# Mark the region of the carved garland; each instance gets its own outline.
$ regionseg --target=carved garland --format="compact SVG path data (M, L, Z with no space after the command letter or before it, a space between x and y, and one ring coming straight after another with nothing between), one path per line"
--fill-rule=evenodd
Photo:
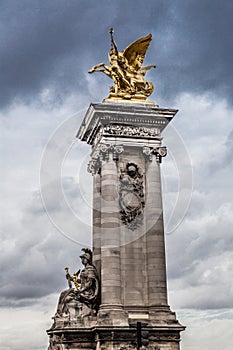
M119 184L119 201L121 209L120 211L121 217L122 222L129 228L127 229L133 230L140 226L142 222L143 211L145 204L144 195L143 180L143 176L140 171L137 165L133 163L127 163L126 168L123 170L121 172Z
M104 135L111 136L111 135L116 136L134 137L147 138L159 138L160 140L160 128L158 127L150 127L136 126L130 125L110 124L106 124L108 125L101 126L95 138L95 139L94 143L97 144L101 139Z
M116 125L112 124L114 125L107 125L103 127L103 133L106 134L104 133L120 136L129 136L150 137L154 137L158 136L160 132L158 128L151 128L139 126L123 125Z

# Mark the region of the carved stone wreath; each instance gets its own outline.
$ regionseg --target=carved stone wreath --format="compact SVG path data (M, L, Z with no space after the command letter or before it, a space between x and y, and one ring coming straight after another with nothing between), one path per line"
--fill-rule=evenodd
M122 222L131 230L135 229L141 225L143 216L143 211L145 204L144 198L143 181L143 176L140 172L138 166L134 163L127 163L126 168L121 172L119 186L119 199L121 210L120 209L121 218Z

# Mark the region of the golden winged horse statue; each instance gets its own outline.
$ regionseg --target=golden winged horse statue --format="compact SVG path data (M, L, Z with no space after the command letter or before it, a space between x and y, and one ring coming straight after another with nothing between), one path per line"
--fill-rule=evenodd
M145 75L148 70L157 67L154 65L142 66L148 46L149 46L152 39L152 34L140 38L131 44L123 51L118 51L116 43L113 37L114 30L111 28L109 32L111 37L111 49L108 54L108 57L110 65L106 65L105 63L100 63L92 67L89 71L89 73L98 72L103 72L113 80L114 84L110 89L110 95L106 100L130 100L140 102L144 102L148 96L150 96L154 88L152 83L145 80Z

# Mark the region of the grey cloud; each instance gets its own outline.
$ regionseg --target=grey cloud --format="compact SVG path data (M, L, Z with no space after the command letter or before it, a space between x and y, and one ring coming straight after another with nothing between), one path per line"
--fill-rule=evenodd
M189 211L181 226L175 232L167 237L168 282L174 287L178 300L179 307L199 308L204 309L230 307L232 299L231 285L232 277L232 261L233 241L231 228L233 223L232 216L232 205L218 202L214 204L214 198L207 194L194 193ZM181 284L177 289L176 283ZM210 297L211 292L215 297ZM223 292L229 290L228 294ZM216 204L217 210L214 209Z
M226 1L220 5L218 0L194 1L155 1L147 1L143 4L139 1L132 2L114 1L101 1L97 3L93 1L73 1L65 2L57 0L52 2L23 0L19 2L15 1L1 1L1 19L2 23L1 46L1 106L7 105L16 99L22 99L27 102L35 101L43 89L48 88L54 91L54 103L60 103L66 95L72 92L78 94L88 93L86 86L86 77L88 68L101 61L107 61L107 52L110 46L108 32L109 27L115 27L116 40L121 50L139 36L152 32L154 40L148 52L147 62L156 63L158 67L152 78L156 85L156 95L171 99L178 93L183 91L210 92L226 96L232 102L232 64L231 25L232 2ZM109 85L106 76L105 82Z
M233 163L233 131L232 129L227 137L225 144L226 148L226 151L221 160L221 163L222 167L231 167Z
M175 232L167 236L168 279L170 287L176 297L173 302L180 307L207 309L230 307L232 302L231 282L232 278L232 254L233 248L232 227L233 223L232 214L232 161L231 149L232 133L227 134L228 129L224 115L230 116L230 110L226 110L221 115L222 107L208 118L208 124L211 120L214 125L225 124L211 134L204 120L197 129L193 124L193 137L191 141L186 143L191 155L194 177L194 189L192 195L191 203L182 223ZM174 195L168 186L168 193L163 206L169 209L169 205L166 201L174 200ZM201 133L203 128L209 132L206 143ZM177 175L170 173L170 177L173 178ZM203 117L206 110L202 110ZM189 124L192 121L188 119Z
M232 207L230 203L226 204L218 203L217 204L213 203L214 198L210 195L203 193L200 197L194 193L188 213L183 221L182 226L178 228L176 232L167 238L168 242L168 255L174 263L170 268L170 271L174 277L186 275L192 267L193 262L202 262L212 256L217 256L223 252L231 252L233 249L233 239L231 230L228 229L232 224L231 211L232 213ZM182 260L183 262L183 266L178 268L175 264L179 265ZM174 244L177 239L180 245Z
M27 101L36 96L44 87L51 87L56 90L57 94L64 95L72 89L76 90L81 89L85 89L85 84L83 84L85 70L81 68L86 60L88 61L88 49L93 43L95 39L96 31L91 30L91 26L93 14L87 6L82 1L77 3L73 1L64 3L60 1L46 2L48 1L32 1L10 2L7 1L2 3L2 10L1 14L2 22L1 69L2 88L1 97L2 104L7 103L18 97L25 99Z
M36 303L38 298L63 290L67 288L67 283L65 276L64 267L68 265L74 271L81 267L79 256L82 245L67 238L52 226L46 213L38 193L34 193L31 201L26 208L22 209L22 219L18 226L13 228L18 234L14 233L14 240L9 234L7 226L5 229L5 234L2 238L2 244L4 248L4 252L0 258L0 262L3 269L1 276L0 291L0 305L7 306L24 306L32 303ZM70 178L64 178L63 180L67 198L76 207L75 201L80 205L80 195L74 197L72 192L74 188L74 181ZM90 236L87 229L84 233L84 226L76 227L77 235L81 235L79 231L81 229L83 236L82 240L86 242L87 247L90 243ZM54 199L53 209L57 211L57 215L64 216L57 200L55 189L54 192L50 197ZM15 247L12 251L12 243Z
M160 52L158 65L160 68L159 79L161 76L161 81L166 81L161 87L164 94L174 95L174 91L212 92L223 97L227 97L232 103L232 81L231 83L232 69L231 59L232 55L232 23L231 19L233 8L232 2L228 1L221 3L218 1L179 1L174 3L172 20L168 25L168 35L164 36L166 41L163 48Z

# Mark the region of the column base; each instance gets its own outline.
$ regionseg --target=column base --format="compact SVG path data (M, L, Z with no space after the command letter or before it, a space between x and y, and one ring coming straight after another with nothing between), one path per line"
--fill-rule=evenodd
M128 314L129 313L124 310L122 305L118 304L113 305L113 304L107 305L109 304L102 304L100 307L97 318L98 325L103 326L128 326Z
M102 350L135 350L138 348L136 327L98 326L97 327L81 329L79 328L70 328L51 330L47 331L50 338L50 344L48 350ZM141 332L141 349L154 350L180 350L180 331L182 331L184 327L180 326L176 327L166 326L168 327L161 326L153 327L147 326L143 326Z

